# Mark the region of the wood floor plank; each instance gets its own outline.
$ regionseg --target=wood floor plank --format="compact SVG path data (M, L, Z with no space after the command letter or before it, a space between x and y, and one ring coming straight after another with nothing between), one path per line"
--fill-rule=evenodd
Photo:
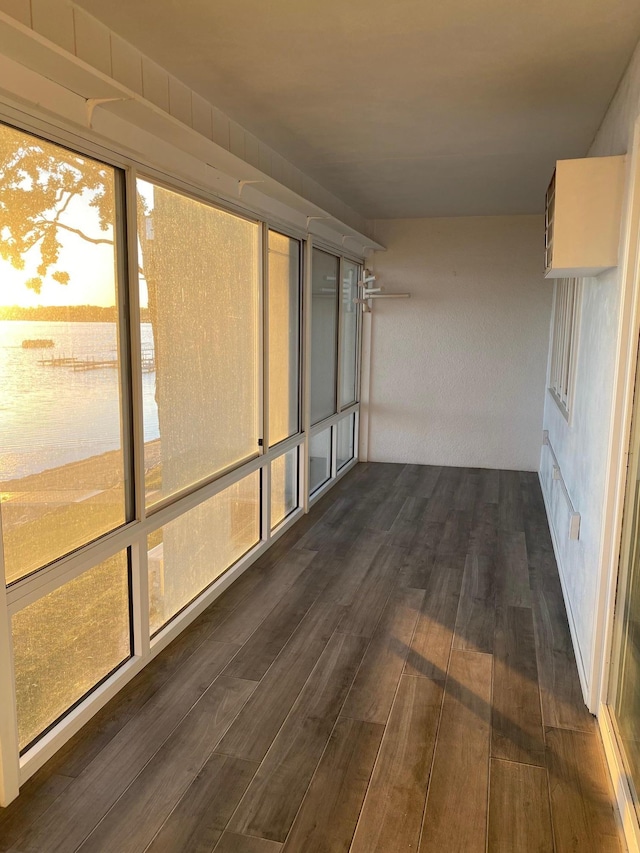
M394 493L407 497L422 498L430 498L432 495L442 470L441 466L431 466L407 464L395 481L394 486Z
M425 594L423 590L400 590L391 596L374 634L348 695L341 715L360 720L385 724L389 715L400 677L402 673L415 627Z
M384 730L382 725L352 719L342 718L337 721L324 754L285 843L284 850L290 853L346 853L349 849Z
M238 807L229 825L230 830L238 833L257 836L280 842L284 842L332 731L367 645L363 638L335 633L331 639L292 711L282 727Z
M309 565L316 555L316 551L304 550L292 550L287 556L282 558L272 572L265 577L242 607L235 609L213 634L217 641L241 645L245 643Z
M444 524L436 521L423 524L409 547L404 550L403 562L398 578L399 585L410 588L426 589L436 557L439 544L443 534Z
M106 850L116 850L120 853L137 853L148 846L170 813L180 801L224 733L256 687L255 682L219 677L204 694L122 796L79 849L83 853L99 853Z
M516 532L500 530L498 536L497 550L496 585L496 600L498 604L505 606L523 607L530 608L532 604L528 559L524 532Z
M497 555L498 523L498 508L497 504L487 502L477 505L473 514L468 546L468 552L495 560Z
M554 847L549 800L549 788L546 768L492 759L491 764L488 849L489 853L554 853ZM576 852L582 849L575 847Z
M546 728L547 756L553 826L557 853L565 853L577 851L581 853L621 853L622 848L613 810L613 798L603 760L603 749L597 732L588 733L562 729Z
M499 475L499 526L502 531L523 532L523 506L519 472L510 470L500 470Z
M394 522L390 529L388 541L390 545L404 547L410 546L414 540L418 531L422 526L425 513L429 504L429 500L425 498L411 497L407 497Z
M464 510L452 509L447 516L437 550L437 559L451 566L459 566L463 568L465 563L470 535L472 513Z
M407 495L401 491L398 495L394 492L385 499L377 504L372 502L372 509L367 526L372 529L385 532L389 532L392 528L396 520L404 505Z
M424 521L445 523L449 512L454 508L456 496L465 476L465 468L443 468L434 488L424 515Z
M459 510L472 512L477 503L482 483L479 469L465 468L461 483L455 493L454 500L454 509Z
M259 838L240 835L235 833L225 832L215 848L215 853L278 853L283 848L281 844Z
M446 682L442 715L429 787L420 846L421 853L434 850L446 850L450 853L485 853L491 719L491 678L492 660L490 655L465 652L453 652Z
M326 601L333 601L338 605L347 607L353 604L360 593L362 585L369 572L381 549L387 542L387 537L384 531L365 529L360 534L343 557L335 556L329 564L323 567L322 576L327 581L323 583L322 598Z
M467 556L455 626L455 632L453 644L454 649L480 652L492 654L494 645L496 589L495 580L495 562L489 557L470 552Z
M479 494L479 501L485 504L492 503L497 505L499 501L499 472L494 469L483 469L481 472L481 488Z
M388 853L393 850L417 850L427 789L443 695L443 683L424 678L402 676L396 697L383 739L351 847L351 853Z
M334 580L338 580L340 575L340 565L337 560L327 562L322 555L317 555L291 587L282 594L279 601L244 645L225 670L225 675L254 680L259 680L263 677L300 624L320 594L328 585L335 586Z
M309 611L229 730L216 751L248 760L261 761L264 757L329 641L343 614L343 610L332 603L317 602Z
M208 760L173 812L169 816L145 853L177 853L182 850L191 853L210 853L221 836L241 798L258 768L257 763L213 753Z
M403 564L404 549L391 545L383 545L378 551L355 595L353 603L348 607L338 628L342 632L367 637L372 636L393 589L397 584L397 578Z
M435 564L425 594L405 667L405 674L444 680L452 647L463 575L463 568Z
M73 778L52 773L47 775L41 773L33 777L21 788L20 796L5 808L0 808L0 851L4 853L12 849L24 832L25 825L36 820L47 811L56 800L67 788L71 784Z
M172 733L175 728L213 682L237 651L237 646L218 643L210 639L200 646L199 654L188 659L181 670L180 679L171 680L150 699L143 708L109 743L80 775L66 789L49 810L29 827L25 836L19 839L19 848L26 853L65 853L78 847Z
M492 740L492 757L513 761L545 766L545 751L538 681L532 613L529 608L506 607L498 611L494 650Z

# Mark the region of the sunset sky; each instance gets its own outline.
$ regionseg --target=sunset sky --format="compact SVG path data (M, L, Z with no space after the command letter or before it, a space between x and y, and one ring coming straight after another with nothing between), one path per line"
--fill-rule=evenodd
M25 257L25 270L17 270L8 262L0 259L0 307L16 305L21 307L87 305L106 307L115 306L115 253L113 245L91 243L74 234L59 229L58 238L62 246L58 263L50 269L39 294L26 287L26 281L37 275L37 267L40 261L40 253L36 245ZM90 237L113 240L112 228L105 232L100 229L97 211L89 205L90 198L85 197L74 197L63 215L62 222L81 231ZM145 199L148 211L152 211L154 204L152 183L138 180L138 191ZM18 144L22 135L8 127L1 130L12 144ZM61 284L50 277L55 270L69 273L70 279L67 284ZM144 280L141 284L140 300L142 308L147 306L146 284ZM49 150L64 151L49 143L40 143Z

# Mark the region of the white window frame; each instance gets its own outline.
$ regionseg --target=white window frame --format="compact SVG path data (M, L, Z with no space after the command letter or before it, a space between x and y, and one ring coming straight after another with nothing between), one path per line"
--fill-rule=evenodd
M548 389L566 420L570 420L574 399L580 313L582 297L582 280L578 278L556 279L554 291L554 301L551 336L549 380Z
M337 409L333 416L309 429L309 405L310 259L314 241L308 232L304 234L251 208L213 195L211 191L160 171L144 158L133 159L124 149L106 148L94 140L91 133L81 136L38 117L32 119L10 107L0 106L0 120L13 127L115 167L124 173L126 218L125 252L128 276L122 269L120 287L127 289L128 321L128 375L124 391L131 396L135 508L128 523L8 586L0 583L0 692L8 701L0 702L0 805L7 805L31 776L285 532L330 488L358 462L359 402ZM151 507L145 507L144 484L139 305L137 283L136 182L138 175L221 209L261 223L263 238L260 279L262 360L260 398L263 432L262 452L230 470L223 471ZM19 754L11 625L12 615L125 548L130 552L132 656L56 722L29 750ZM147 535L255 471L261 470L261 540L151 638L149 633ZM266 238L269 228L301 241L300 350L300 395L302 414L299 431L270 449L268 445L268 383L264 382L268 353L268 336L265 331L267 287ZM332 477L308 500L308 448L310 436L352 413L356 412L354 459L336 471L335 438L332 442ZM298 448L298 507L272 531L270 521L270 461L293 448ZM329 252L363 265L365 258L346 254L331 245ZM357 379L359 401L361 325L359 316ZM4 578L4 561L0 534L0 572Z

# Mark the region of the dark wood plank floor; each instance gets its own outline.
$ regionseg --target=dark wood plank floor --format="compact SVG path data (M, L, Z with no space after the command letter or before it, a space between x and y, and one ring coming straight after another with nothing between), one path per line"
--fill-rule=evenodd
M15 853L214 853L426 853L528 853L598 853L623 850L597 728L582 702L553 551L536 474L387 464L360 464L256 563L25 785L18 800L0 813L0 850Z

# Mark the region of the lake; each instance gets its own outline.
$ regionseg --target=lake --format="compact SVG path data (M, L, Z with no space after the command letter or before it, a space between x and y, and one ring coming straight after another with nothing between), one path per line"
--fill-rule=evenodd
M122 447L118 371L112 367L76 371L69 365L55 367L43 364L43 360L62 357L100 361L114 360L117 354L116 323L90 322L0 321L0 481L6 481L84 459ZM144 441L150 441L159 437L158 416L155 400L155 371L143 372ZM141 325L142 349L145 360L153 357L153 336L150 322ZM51 339L55 346L44 348L22 348L25 339Z

